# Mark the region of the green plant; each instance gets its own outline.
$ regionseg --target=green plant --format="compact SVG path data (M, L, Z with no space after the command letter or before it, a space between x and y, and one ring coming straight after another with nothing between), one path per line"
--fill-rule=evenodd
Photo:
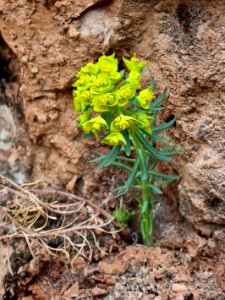
M136 197L140 207L141 225L140 230L144 244L149 245L153 244L153 204L152 193L162 194L161 188L179 177L176 176L169 176L154 171L158 161L170 161L172 157L178 153L180 149L174 151L174 146L168 145L159 151L155 149L155 142L160 142L167 143L168 139L160 136L159 133L171 127L175 123L175 119L157 126L155 124L157 114L163 109L159 106L166 97L167 89L165 88L162 94L155 99L154 86L154 81L151 81L149 86L145 89L141 89L141 73L146 63L140 61L134 56L129 60L123 57L123 62L127 70L118 71L118 61L114 55L108 56L103 55L99 58L97 63L89 63L82 67L76 76L77 78L73 86L74 105L76 113L82 113L77 119L79 127L86 133L82 138L87 138L93 135L100 140L100 143L112 146L112 149L105 155L100 154L98 158L91 161L98 164L96 170L110 166L116 166L126 171L129 175L124 185L115 190L119 193L124 193L130 188L141 191L142 197ZM128 215L125 211L118 210L114 214L125 220Z
M123 208L117 207L116 208L114 212L114 215L116 219L120 224L124 226L127 225L131 218L134 214L134 212L133 211L129 211L127 208Z

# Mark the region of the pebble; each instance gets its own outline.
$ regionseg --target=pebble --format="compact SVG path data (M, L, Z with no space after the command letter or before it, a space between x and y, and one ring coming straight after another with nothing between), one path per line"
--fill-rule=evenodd
M185 286L187 285L176 283L174 285L173 283L172 290L173 292L178 293L182 293L187 292L188 288Z
M33 74L37 74L39 70L38 69L37 67L33 67L32 66L31 71Z

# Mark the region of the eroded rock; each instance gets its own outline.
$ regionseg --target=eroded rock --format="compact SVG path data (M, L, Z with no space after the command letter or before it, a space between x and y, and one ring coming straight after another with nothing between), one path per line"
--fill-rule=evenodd
M92 155L93 142L83 142L75 125L71 95L71 84L74 79L74 73L88 61L96 59L103 52L110 53L114 51L119 58L122 54L128 57L135 52L138 57L152 61L143 73L147 81L153 75L156 79L159 92L165 86L169 86L169 96L165 104L166 110L160 119L169 121L173 116L177 117L176 126L170 132L175 143L184 145L184 151L174 161L172 165L167 165L164 169L181 175L178 192L170 187L166 189L167 195L177 203L183 216L196 226L208 223L220 225L225 224L224 213L225 202L224 167L224 105L223 96L225 87L224 64L224 32L223 28L225 8L221 1L214 1L212 6L209 1L175 1L171 0L161 1L96 1L90 0L74 3L70 1L44 1L28 2L24 0L11 2L4 0L0 2L1 16L0 28L3 38L16 55L21 63L21 92L24 104L24 113L34 147L33 174L34 178L43 179L53 183L63 185L74 191L79 188L78 179L82 178L83 192L91 194L102 176L90 175L90 165L86 162Z

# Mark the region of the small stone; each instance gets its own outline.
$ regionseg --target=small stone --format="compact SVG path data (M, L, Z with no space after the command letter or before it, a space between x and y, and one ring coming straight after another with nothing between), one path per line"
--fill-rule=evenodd
M186 285L177 283L175 283L174 285L173 283L172 290L174 293L182 293L187 292L188 289L187 289Z
M79 33L74 25L70 25L68 30L68 34L70 38L77 38L79 35Z
M17 38L17 35L14 33L11 34L11 39L14 40Z
M37 67L33 67L32 66L31 71L33 74L37 74L39 70L38 69Z
M29 56L25 55L21 57L21 62L25 64L28 63L28 57Z
M107 274L118 274L116 275L123 274L126 270L126 269L123 263L115 261L111 263L105 261L101 261L99 264L99 266L100 270Z

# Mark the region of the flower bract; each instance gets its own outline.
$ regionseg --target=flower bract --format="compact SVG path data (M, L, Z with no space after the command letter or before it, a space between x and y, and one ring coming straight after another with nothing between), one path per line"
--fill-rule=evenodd
M84 132L86 133L93 132L95 135L97 137L101 129L107 129L108 126L106 122L101 116L98 116L86 122L81 125Z
M141 62L138 58L137 60L136 56L134 56L129 60L125 58L123 58L124 63L129 71L135 70L140 71L142 70L147 63L148 62Z
M108 134L101 142L103 144L107 144L112 146L121 145L126 145L126 142L124 136L119 132L112 132Z
M137 97L137 98L139 105L145 109L148 109L151 103L154 98L155 94L154 96L154 88L152 87L147 88L149 89L145 89L141 91Z
M152 118L151 116L146 114L147 113L136 113L138 114L132 116L136 119L136 120L140 127L146 132L150 134L152 133L151 127L150 126L150 122Z
M112 123L111 122L110 130L115 131L120 131L124 130L134 124L136 121L135 119L129 116L121 115L117 117L116 117Z
M107 93L105 94L101 94L94 96L93 101L93 108L95 112L101 112L108 111L109 109L117 104L117 99L115 95L116 94L111 93Z
M97 64L101 71L105 73L116 73L118 68L118 61L119 60L115 59L115 54L110 55L112 56L106 56L104 55L99 58Z
M81 125L89 120L90 116L91 116L91 112L89 111L85 112L83 114L78 117L77 116L77 121L79 124L80 125Z
M118 105L121 106L125 106L131 98L132 99L135 95L136 89L134 85L130 84L126 84L122 86L116 91L116 93L118 101Z

